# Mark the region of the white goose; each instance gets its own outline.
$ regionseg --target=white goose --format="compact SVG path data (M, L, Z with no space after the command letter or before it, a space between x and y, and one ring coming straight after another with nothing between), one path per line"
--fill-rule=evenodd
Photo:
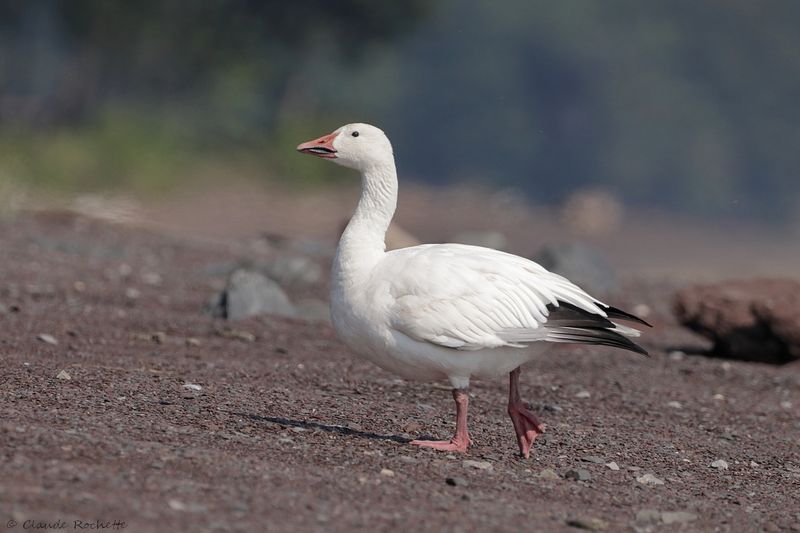
M457 411L455 436L449 441L414 440L412 444L450 451L465 451L471 442L467 427L468 386L472 377L490 378L510 373L508 413L512 419L521 453L528 458L533 441L545 428L520 398L518 386L521 365L535 358L551 342L587 343L614 346L646 354L645 350L626 338L640 335L638 330L611 321L618 318L648 325L645 321L599 301L566 279L525 258L487 248L455 244L428 244L386 252L384 238L395 211L398 187L393 151L390 142L381 129L363 123L348 124L329 134L297 146L298 151L324 158L362 172L361 196L354 213L341 238L332 267L331 310L333 325L348 347L383 368L409 379L426 380L448 379L452 387Z

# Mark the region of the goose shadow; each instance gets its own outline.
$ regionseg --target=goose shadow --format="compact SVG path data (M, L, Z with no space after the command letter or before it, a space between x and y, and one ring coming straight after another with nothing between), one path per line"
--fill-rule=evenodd
M234 412L227 412L229 414L243 417L259 423L266 423L277 424L282 426L297 427L307 429L317 429L326 432L378 441L390 441L405 444L411 442L411 439L397 435L383 435L375 433L352 429L345 426L332 425L315 422L289 419L283 417L265 416L246 413Z

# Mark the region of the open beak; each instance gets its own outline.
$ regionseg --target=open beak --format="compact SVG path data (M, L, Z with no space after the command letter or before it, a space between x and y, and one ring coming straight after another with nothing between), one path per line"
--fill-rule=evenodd
M333 146L333 142L339 132L334 132L319 138L303 143L297 146L297 150L302 153L312 154L322 158L332 159L337 157L336 154L337 150Z

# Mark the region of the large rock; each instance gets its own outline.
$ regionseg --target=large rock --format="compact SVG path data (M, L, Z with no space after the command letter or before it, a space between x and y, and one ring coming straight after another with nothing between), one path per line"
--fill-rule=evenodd
M288 287L306 287L314 284L320 281L322 277L322 269L317 263L303 256L280 256L270 260L262 262L257 265L267 277L278 282L281 286Z
M590 293L597 295L606 295L615 291L618 287L615 270L602 254L593 248L580 243L556 244L543 246L532 259L547 269L563 276Z
M674 306L676 316L682 324L714 341L714 353L719 356L779 364L800 359L800 282L789 280L764 279L760 280L733 281L689 287L676 294Z
M233 272L229 278L226 289L211 303L210 310L212 315L232 320L236 320L259 314L271 314L290 317L295 316L296 312L287 295L276 282L257 272L240 269Z

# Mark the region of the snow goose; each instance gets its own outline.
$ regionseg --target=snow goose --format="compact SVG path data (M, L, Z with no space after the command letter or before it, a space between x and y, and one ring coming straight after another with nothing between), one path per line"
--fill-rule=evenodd
M361 195L353 215L341 237L332 266L331 295L331 317L336 331L351 349L381 367L410 380L448 380L452 386L456 409L456 432L449 441L414 440L412 444L450 451L466 451L471 442L467 427L468 388L471 378L491 378L509 373L509 410L521 454L528 458L533 441L545 428L521 399L518 385L521 365L535 358L551 343L580 343L612 346L646 354L645 350L628 338L638 336L640 331L616 322L621 319L647 325L643 320L597 300L568 280L527 259L488 248L456 244L427 244L385 252L384 238L396 208L398 186L392 145L382 130L367 124L348 124L327 135L299 145L296 149L359 171L361 175Z

